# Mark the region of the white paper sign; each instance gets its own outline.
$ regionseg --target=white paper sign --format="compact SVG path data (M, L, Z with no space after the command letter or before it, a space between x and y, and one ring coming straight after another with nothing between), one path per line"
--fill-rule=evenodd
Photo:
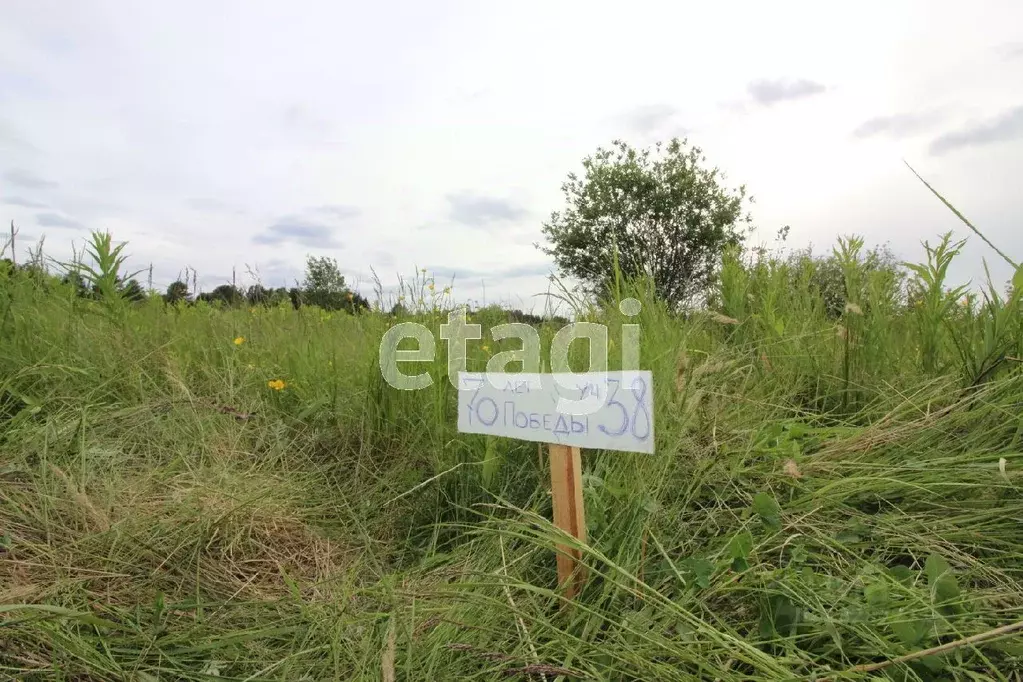
M462 432L484 434L587 448L654 453L652 378L650 371L605 372L549 374L527 373L479 373L459 372L458 430Z

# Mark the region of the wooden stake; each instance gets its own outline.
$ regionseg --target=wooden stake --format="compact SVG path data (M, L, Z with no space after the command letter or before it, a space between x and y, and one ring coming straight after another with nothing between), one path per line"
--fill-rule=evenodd
M554 525L582 542L586 542L586 528L585 524L581 474L581 455L578 447L554 444L549 444L552 489ZM585 570L581 563L581 551L567 546L558 546L557 569L559 586L565 589L564 595L568 599L572 599L579 593L585 580Z

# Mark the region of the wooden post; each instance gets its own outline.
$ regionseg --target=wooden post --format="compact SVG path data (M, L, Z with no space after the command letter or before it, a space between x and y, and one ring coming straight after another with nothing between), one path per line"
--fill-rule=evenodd
M580 447L652 454L654 450L652 376L650 371L592 372L581 377L577 374L560 377L556 374L458 371L458 432L514 438L538 443L538 457L542 458L544 445L548 450L551 475L553 522L565 539L555 541L559 595L566 603L580 594L587 578L581 548L587 546ZM562 409L562 400L568 399L563 390L575 384L569 403L593 396L608 395L606 403L591 413L576 415ZM551 443L552 437L562 442Z
M582 542L586 542L586 532L581 474L581 456L579 448L565 445L548 444L551 470L553 518L555 526ZM575 548L559 545L557 559L558 584L565 590L564 594L567 599L572 599L578 594L585 580L585 570L581 563L581 552Z

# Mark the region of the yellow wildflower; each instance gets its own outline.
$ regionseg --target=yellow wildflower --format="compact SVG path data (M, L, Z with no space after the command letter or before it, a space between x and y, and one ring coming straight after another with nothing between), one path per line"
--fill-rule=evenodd
M268 381L268 387L276 391L281 391L285 389L286 385L284 381L280 379L277 379Z
M489 352L490 349L488 345L487 344L483 344L482 346L482 350L485 352Z
M447 287L444 288L443 292L446 296L447 295L451 293L451 287L449 286Z
M237 346L239 346L243 344L245 340L243 336L237 336L233 341L233 343Z
M428 286L428 287L432 292L435 288L435 287L434 283L431 282Z

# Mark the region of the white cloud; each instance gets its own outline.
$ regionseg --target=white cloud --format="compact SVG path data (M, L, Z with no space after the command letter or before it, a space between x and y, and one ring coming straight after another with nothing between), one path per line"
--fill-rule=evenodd
M797 79L793 80L783 79L770 80L760 79L750 83L747 87L749 93L756 103L768 106L787 101L802 99L816 95L823 94L827 89L825 85L817 82L805 79Z

